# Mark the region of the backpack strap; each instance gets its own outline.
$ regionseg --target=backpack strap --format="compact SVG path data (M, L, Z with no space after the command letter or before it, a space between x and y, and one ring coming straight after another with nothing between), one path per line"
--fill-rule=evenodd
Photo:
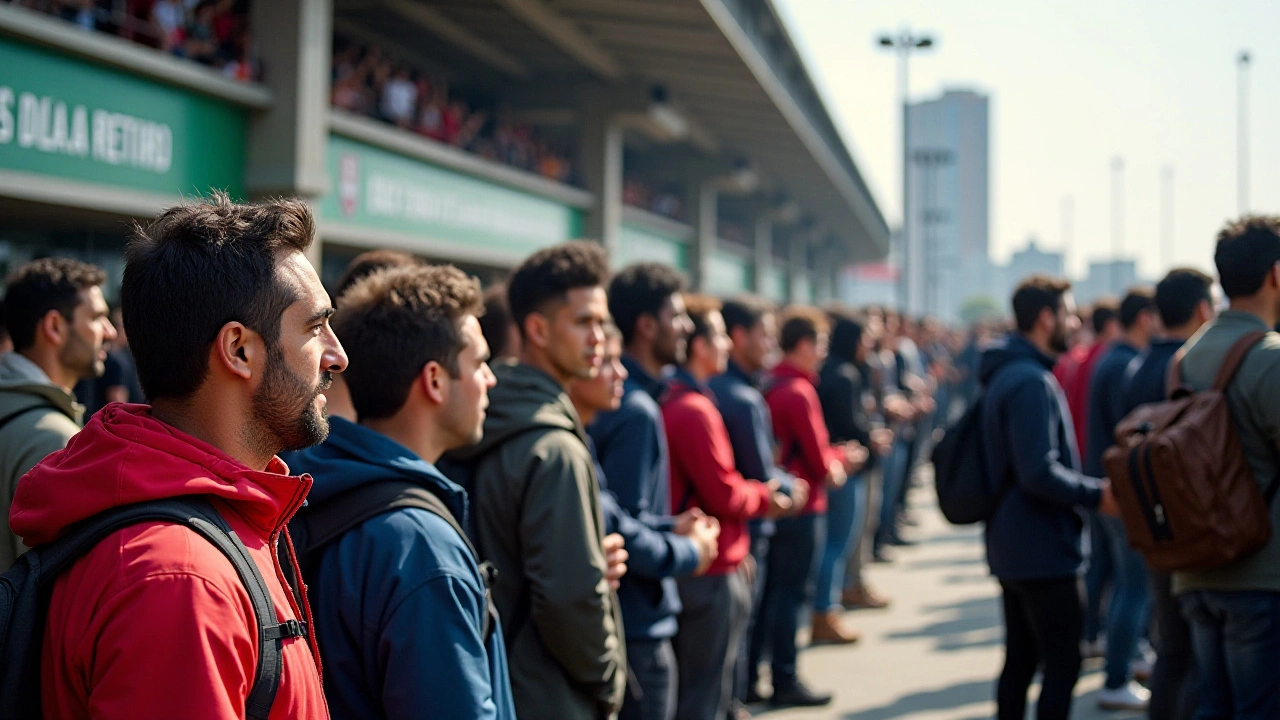
M1214 382L1213 389L1223 392L1232 381L1250 350L1262 340L1269 332L1264 330L1258 330L1246 334L1237 340L1231 347L1225 357Z
M253 684L246 702L246 717L250 720L266 720L276 695L283 672L283 658L281 647L284 638L306 636L307 624L296 619L276 624L278 617L265 580L244 544L206 498L196 496L144 502L108 510L81 523L61 539L39 550L40 578L49 585L68 567L109 535L124 528L145 522L167 521L186 526L202 536L222 552L232 564L250 597L258 627L259 657Z
M483 640L487 643L495 628L497 614L492 598L492 587L496 580L497 572L492 564L482 560L460 523L440 497L426 488L408 481L394 480L382 480L365 484L339 494L321 503L309 505L307 511L299 514L298 521L303 525L305 538L304 552L313 553L370 519L396 510L415 508L429 512L445 521L457 534L476 563L483 581L486 600L486 608L482 631Z

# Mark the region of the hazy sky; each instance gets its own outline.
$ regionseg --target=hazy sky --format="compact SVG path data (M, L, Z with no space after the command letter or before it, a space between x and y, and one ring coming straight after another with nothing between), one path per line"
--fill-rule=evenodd
M1067 252L1069 273L1081 275L1088 260L1104 260L1111 255L1111 158L1124 158L1125 251L1139 260L1142 276L1155 277L1166 268L1161 247L1161 168L1169 164L1175 170L1174 262L1212 270L1212 238L1225 219L1237 214L1237 53L1250 49L1250 209L1280 213L1280 0L1189 1L1077 0L1073 2L870 0L775 0L883 212L894 227L900 219L900 116L895 106L897 58L875 45L877 34L905 26L933 33L935 48L914 55L909 68L912 100L936 97L945 88L975 89L991 95L991 249L1001 261L1034 234L1045 248L1062 248L1063 197L1072 197L1074 242Z

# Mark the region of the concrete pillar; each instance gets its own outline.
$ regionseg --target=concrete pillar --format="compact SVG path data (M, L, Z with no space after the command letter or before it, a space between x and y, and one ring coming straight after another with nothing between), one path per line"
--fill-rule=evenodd
M799 232L792 235L789 239L789 274L788 301L792 304L808 304L809 300L807 296L800 293L802 281L808 274L807 252L811 234L807 232Z
M773 222L766 212L762 212L755 218L753 238L753 263L754 275L753 290L757 295L765 296L767 291L772 260Z
M274 104L269 110L252 113L249 124L245 185L249 197L297 196L312 202L329 190L326 167L333 11L331 0L272 0L252 3L251 20L264 73L263 81L274 93ZM318 239L309 255L319 271L321 247Z
M690 249L690 267L689 278L692 289L699 292L706 292L709 284L711 259L716 245L718 234L718 192L712 179L706 178L691 182L690 199L690 216L694 224L695 233Z
M621 234L623 173L623 130L616 121L610 104L599 97L587 97L581 136L581 169L586 187L594 195L594 204L586 214L585 236L600 241L611 257L616 255Z

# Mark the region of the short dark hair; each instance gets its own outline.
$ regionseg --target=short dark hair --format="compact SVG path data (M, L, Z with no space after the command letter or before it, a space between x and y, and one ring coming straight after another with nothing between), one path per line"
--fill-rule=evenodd
M423 263L418 257L402 251L386 249L378 249L361 253L351 260L347 266L335 289L334 298L339 297L357 281L379 270L387 268L419 265Z
M695 338L709 339L711 331L709 320L712 313L722 312L722 303L717 299L708 295L696 294L687 294L683 297L687 312L692 322L692 330L687 341L691 343Z
M306 252L314 239L315 227L311 210L303 201L282 199L250 204L233 203L224 192L214 192L209 198L169 209L144 228L136 225L126 246L121 295L124 321L141 386L148 400L190 397L207 375L209 349L223 325L236 320L261 335L270 346L278 341L282 314L298 297L276 274L281 252Z
M1042 310L1048 309L1056 313L1062 302L1063 296L1071 289L1071 283L1066 279L1037 274L1024 279L1016 288L1011 301L1018 331L1028 333L1035 325Z
M666 300L675 294L683 292L686 286L685 278L680 272L671 266L659 263L637 263L625 267L612 280L609 287L609 307L611 315L622 333L624 344L631 342L635 334L635 325L640 317L647 314L656 318Z
M106 280L106 273L98 267L71 258L52 257L35 260L19 267L8 279L3 305L4 324L10 335L15 349L19 351L27 350L34 345L39 323L52 310L56 310L70 322L77 306L82 302L80 291L102 285Z
M1181 327L1192 320L1197 306L1202 302L1212 303L1212 292L1213 278L1204 272L1191 268L1179 268L1170 271L1156 286L1154 300L1165 328L1169 329Z
M864 328L862 321L851 312L843 309L834 309L828 311L832 329L830 337L829 356L841 362L856 363L858 349L861 344Z
M547 303L564 300L570 290L606 285L609 276L607 255L598 243L590 241L573 241L545 248L533 254L518 266L508 281L507 294L510 311L523 337L525 332L524 324L529 315L542 310Z
M507 354L508 328L513 324L507 300L507 289L505 284L497 284L485 291L483 296L484 312L480 319L481 330L490 348L491 354L496 358Z
M391 417L404 406L413 383L427 363L435 361L445 368L453 378L459 375L458 355L466 344L461 332L461 321L468 315L480 316L484 310L479 282L453 266L416 265L381 269L355 282L340 298L331 325L347 353L350 365L343 374L359 419Z
M1126 330L1132 328L1143 312L1155 312L1154 290L1146 287L1134 287L1127 292L1120 305L1120 320L1122 328Z
M1218 234L1215 255L1215 262L1224 294L1229 298L1247 297L1255 294L1261 289L1267 275L1280 259L1280 216L1247 215L1226 225Z
M1095 302L1092 309L1091 316L1091 324L1094 330L1095 334L1102 334L1105 330L1107 325L1118 317L1119 313L1119 303L1113 298L1105 298Z
M773 311L773 307L770 302L760 297L747 295L735 297L725 301L721 309L721 313L726 327L726 332L731 335L733 331L738 328L752 329L761 322L764 317Z
M794 306L787 309L779 332L779 344L783 352L791 352L802 342L806 340L816 342L819 334L827 332L829 327L829 322L826 314L816 308L805 306Z

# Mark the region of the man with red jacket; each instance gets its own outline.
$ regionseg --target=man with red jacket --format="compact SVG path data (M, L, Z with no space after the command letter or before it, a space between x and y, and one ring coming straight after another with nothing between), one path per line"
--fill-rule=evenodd
M311 620L306 602L289 591L276 550L286 524L306 497L312 479L293 476L275 454L320 443L329 432L322 392L348 361L329 324L331 303L305 253L313 240L315 223L306 204L293 200L241 206L216 193L210 200L170 209L129 240L121 292L124 316L142 387L152 406L109 404L67 445L20 480L10 515L12 529L34 548L53 541L76 522L121 505L180 496L207 497L247 548L264 577L280 622ZM114 532L69 567L53 584L42 655L41 688L44 718L237 720L244 717L259 658L259 630L250 598L230 560L186 525L145 521ZM303 630L281 640L283 670L269 718L328 718L315 642Z
M777 516L790 507L790 498L780 493L777 479L762 483L746 480L736 469L731 441L707 381L726 370L730 343L717 301L707 297L686 295L684 300L693 325L684 362L671 379L661 407L670 456L670 481L673 510L680 513L696 506L719 521L718 555L704 576L679 578L677 582L683 607L674 644L679 672L676 720L722 720L726 715L732 695L738 645L745 634L751 604L749 520Z
M762 608L752 642L749 687L754 688L760 660L766 647L772 647L772 679L774 691L769 702L775 706L821 706L831 703L832 695L812 692L797 676L796 636L801 608L810 602L809 581L827 512L827 486L841 487L850 473L859 471L867 458L866 449L854 442L848 448L831 444L816 388L817 373L827 355L827 316L813 308L793 308L782 325L779 335L783 358L765 381L765 397L770 409L780 463L785 471L807 482L811 491L806 506L794 516L780 520L770 548Z

